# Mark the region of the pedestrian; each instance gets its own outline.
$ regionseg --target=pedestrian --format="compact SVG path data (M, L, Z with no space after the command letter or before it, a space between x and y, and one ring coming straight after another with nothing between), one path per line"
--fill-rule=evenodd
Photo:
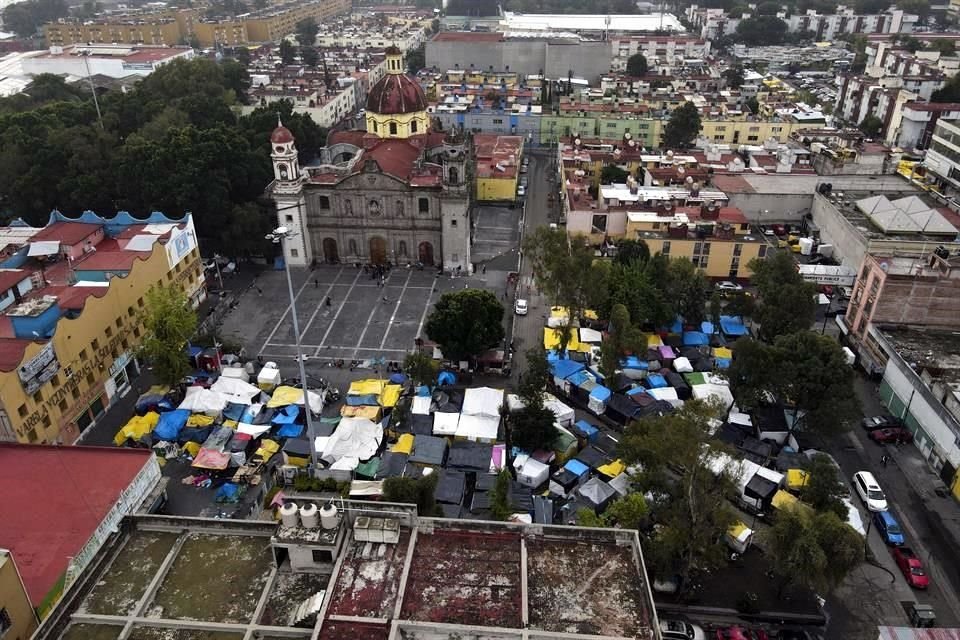
M315 286L315 288L319 288L319 283L318 279L315 278L314 282Z
M885 453L881 458L881 465L885 468L887 467L888 457Z
M325 303L327 307L330 307L332 303L331 302L331 298L330 296L326 296Z
M388 302L388 300L387 296L384 295L382 299L382 300L384 303Z
M482 268L482 274L486 275L486 265L484 264Z
M263 356L262 354L258 354L257 357L258 365L259 363L262 367L264 360L263 361Z
M257 285L256 289L258 293L258 296L262 296L262 289L258 286Z

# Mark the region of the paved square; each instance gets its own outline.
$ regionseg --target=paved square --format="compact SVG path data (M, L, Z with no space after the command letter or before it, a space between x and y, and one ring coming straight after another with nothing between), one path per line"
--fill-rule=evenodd
M499 293L502 287L494 273L452 278L448 275L438 275L436 269L395 268L387 276L383 288L368 274L352 265L320 266L311 272L306 269L291 269L303 352L313 360L363 360L379 357L398 361L414 347L430 309L442 293L466 287L489 288ZM221 331L222 335L239 341L252 356L259 354L267 360L285 360L295 357L296 346L284 271L268 271L261 274L254 286L242 296L236 309L225 318ZM330 305L325 304L329 295Z

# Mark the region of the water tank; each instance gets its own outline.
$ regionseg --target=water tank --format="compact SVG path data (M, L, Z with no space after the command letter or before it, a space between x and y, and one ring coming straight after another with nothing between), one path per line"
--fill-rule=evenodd
M283 503L280 512L282 525L285 527L295 527L299 526L298 511L298 507L294 502Z
M316 505L312 502L306 504L300 508L300 516L303 527L307 529L313 529L318 527L319 523L319 511Z
M338 522L338 510L332 503L328 503L321 509L319 513L321 525L324 529L336 529Z

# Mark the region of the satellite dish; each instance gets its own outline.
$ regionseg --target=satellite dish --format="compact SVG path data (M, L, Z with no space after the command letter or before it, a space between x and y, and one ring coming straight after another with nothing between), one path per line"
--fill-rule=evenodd
M624 134L624 138L629 141L630 140L632 139L632 135L629 131Z
M574 145L576 146L580 146L581 144L581 139L578 137L574 139Z
M881 262L880 263L880 267L882 271L887 272L889 268L889 263L885 261Z
M693 180L692 176L688 176L686 179L686 183L689 184L693 184Z
M635 147L636 145L636 141L631 139L629 140L628 141L628 145L631 147Z

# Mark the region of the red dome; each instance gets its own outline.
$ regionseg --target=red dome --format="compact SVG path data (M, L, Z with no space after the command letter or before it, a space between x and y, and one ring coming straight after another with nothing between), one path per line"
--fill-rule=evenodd
M277 144L285 144L293 142L294 140L293 134L285 127L281 125L274 130L271 135L271 142Z
M390 73L377 82L370 91L366 103L366 110L376 114L389 115L407 114L426 110L426 101L423 91L419 85L404 74Z

